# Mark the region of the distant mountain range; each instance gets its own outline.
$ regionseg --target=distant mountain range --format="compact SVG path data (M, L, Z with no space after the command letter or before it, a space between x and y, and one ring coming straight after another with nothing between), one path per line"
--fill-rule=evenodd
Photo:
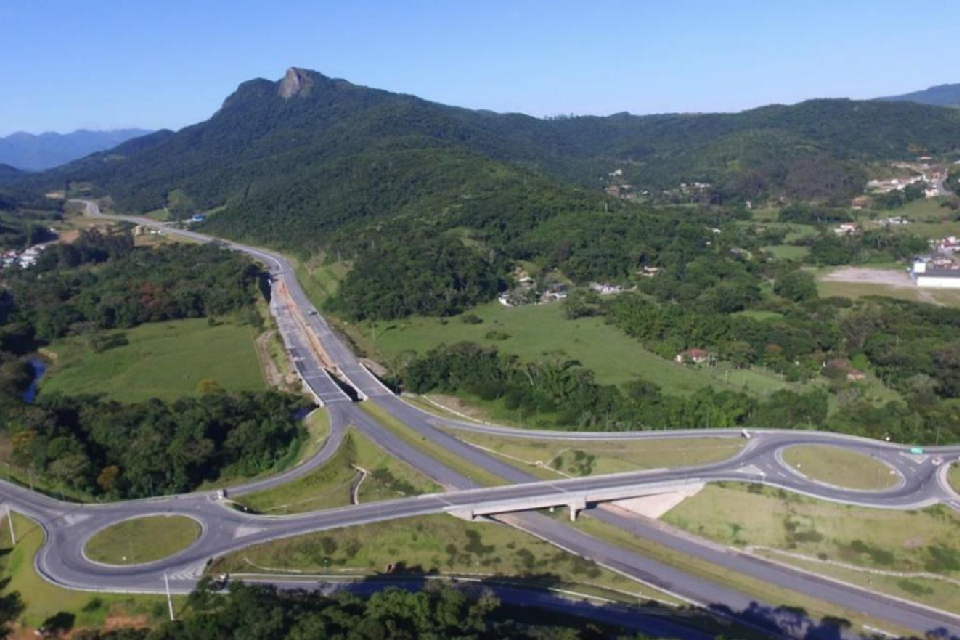
M39 171L62 165L93 153L111 148L129 140L150 133L149 130L131 128L102 131L79 130L66 134L54 133L30 134L21 131L0 139L0 163L28 171Z
M925 105L947 107L960 107L960 83L956 84L947 84L934 86L927 89L904 94L896 96L878 98L876 100L894 102L913 102Z

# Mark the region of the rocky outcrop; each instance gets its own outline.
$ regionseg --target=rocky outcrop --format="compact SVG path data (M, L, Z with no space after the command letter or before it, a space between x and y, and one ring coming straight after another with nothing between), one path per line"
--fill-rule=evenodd
M280 81L279 88L279 94L283 99L288 99L296 95L306 95L309 91L314 81L305 70L292 67L286 71L284 78Z

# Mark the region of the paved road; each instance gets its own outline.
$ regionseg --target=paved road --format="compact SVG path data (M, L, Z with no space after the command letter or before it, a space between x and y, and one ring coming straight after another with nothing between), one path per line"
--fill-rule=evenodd
M409 405L392 394L363 367L307 300L289 264L284 257L235 243L223 243L267 263L274 281L274 301L288 299L292 304L274 308L285 341L308 388L329 407L332 429L331 438L314 460L278 476L230 489L231 496L275 486L313 469L334 453L348 423L353 425L379 445L449 489L446 493L277 518L244 514L225 507L210 494L194 494L102 505L69 505L6 483L0 484L0 499L41 523L49 538L37 559L38 570L50 580L74 588L137 591L159 591L166 572L176 590L191 589L210 558L259 542L325 529L493 504L507 500L530 499L615 488L646 486L652 483L715 480L746 480L757 481L840 502L888 508L911 508L942 501L960 511L960 502L940 483L934 455L911 456L900 446L826 433L769 430L757 432L743 451L727 461L693 468L661 470L547 482L542 482L439 429L438 425L515 437L529 437L527 433L501 427L441 419ZM940 629L960 638L960 621L956 617L818 578L680 534L657 523L611 510L597 509L593 515L607 523L708 562L921 632ZM773 609L750 597L603 542L562 523L533 513L518 513L496 518L635 578L646 581L694 601L739 611ZM177 556L153 564L111 568L93 563L83 557L83 543L98 530L123 519L159 513L180 514L196 518L204 529L198 542ZM896 487L884 492L858 492L817 484L785 467L778 456L785 447L804 443L831 443L871 455L889 464L900 479ZM344 379L410 428L462 458L512 484L503 487L479 488L475 481L435 461L370 418L340 389L321 364L310 342L317 339ZM735 438L734 431L694 431L687 433L582 434L536 432L536 437L588 438L701 437L707 433ZM960 455L960 447L937 448L936 455L950 459ZM210 238L188 231L175 232L205 243Z

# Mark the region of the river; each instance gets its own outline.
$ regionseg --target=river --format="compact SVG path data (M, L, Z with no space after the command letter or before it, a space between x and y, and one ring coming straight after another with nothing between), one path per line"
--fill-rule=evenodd
M29 360L34 372L33 379L29 387L23 394L22 399L28 403L33 403L39 391L39 382L43 376L49 365L45 360L37 356L32 356Z

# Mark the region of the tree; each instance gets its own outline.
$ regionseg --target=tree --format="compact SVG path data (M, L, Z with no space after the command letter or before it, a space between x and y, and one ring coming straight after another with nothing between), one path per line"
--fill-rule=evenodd
M812 275L803 271L796 270L782 274L776 278L774 289L774 293L794 302L799 302L817 297L817 289L815 281Z

